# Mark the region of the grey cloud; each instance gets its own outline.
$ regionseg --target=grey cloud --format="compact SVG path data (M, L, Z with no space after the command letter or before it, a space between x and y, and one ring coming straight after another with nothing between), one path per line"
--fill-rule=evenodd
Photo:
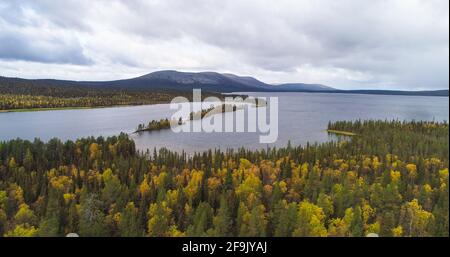
M80 45L75 42L64 42L57 39L53 39L49 42L48 40L45 41L35 40L25 37L21 37L21 35L6 33L1 33L0 36L0 59L16 60L31 61L35 62L52 63L66 64L87 65L92 64L92 61L83 54L83 50Z
M144 37L174 39L183 35L188 35L209 44L225 49L239 56L245 61L254 66L272 71L291 71L303 64L307 64L315 66L340 68L352 71L370 73L374 76L385 77L397 77L398 83L409 79L401 77L417 71L409 68L411 61L422 68L421 73L433 73L423 58L424 49L448 47L448 1L411 1L407 3L400 1L374 1L368 2L346 0L342 1L277 1L277 4L259 4L261 1L223 1L219 2L201 1L163 1L149 4L139 1L123 2L135 22L122 24L124 31L130 31ZM405 85L398 84L399 87L427 85L438 88L448 87L448 75L433 79L433 85L424 81L419 81ZM448 67L448 58L435 58L442 67ZM437 56L443 53L434 52Z
M448 88L448 51L449 47L448 20L448 0L414 0L408 1L392 0L370 1L351 0L333 1L320 0L288 1L233 0L221 1L197 0L188 1L164 0L63 1L40 0L36 1L7 1L8 12L15 14L2 17L5 21L20 27L33 26L39 28L40 24L30 24L23 10L33 10L45 21L71 35L70 45L65 40L67 51L82 61L84 54L101 50L101 61L112 64L117 63L145 69L144 58L145 45L151 46L152 54L158 53L154 50L160 44L165 53L151 60L163 60L162 56L181 55L181 61L208 47L223 50L229 59L222 62L223 69L231 70L229 63L239 63L236 67L245 66L247 71L258 71L265 78L263 74L284 73L283 81L292 81L291 77L298 78L298 71L308 66L321 72L338 69L343 74L363 74L362 78L342 75L337 86L347 84L360 88L385 85L400 89L429 88ZM108 37L114 47L98 46L99 36L106 32L117 37ZM50 60L64 59L64 43L54 41L54 45L61 56L53 55ZM210 68L220 67L221 61L210 55ZM28 44L27 51L16 50L15 56L34 51L36 47ZM188 48L183 43L186 38L199 43ZM314 83L334 82L318 76ZM165 66L165 63L152 63L151 67ZM78 38L86 43L82 47L77 42ZM129 38L129 45L125 41L119 36ZM188 52L180 52L179 47ZM34 40L46 40L38 37ZM171 50L167 45L174 46Z
M39 26L41 22L45 21L57 26L73 30L90 30L89 24L86 21L85 17L89 8L88 2L84 1L68 0L63 1L45 0L23 0L19 1L13 0L3 0L0 4L0 11L2 19L3 19L15 25L24 26ZM42 19L30 19L26 14L32 12Z
M28 61L48 63L86 65L94 63L91 59L85 56L82 48L76 37L66 30L57 30L62 24L56 25L58 22L46 24L47 18L42 18L41 11L36 8L38 1L22 1L20 5L15 1L5 1L0 4L0 59ZM57 20L65 20L65 22L70 22L70 18L64 16L65 12L60 8L54 7L53 12L52 16L60 15ZM51 11L51 1L40 1L41 4L45 3ZM67 23L66 28L73 29L75 23ZM47 12L43 17L48 17L52 12ZM48 10L44 6L40 6L41 10ZM77 9L69 9L73 11Z

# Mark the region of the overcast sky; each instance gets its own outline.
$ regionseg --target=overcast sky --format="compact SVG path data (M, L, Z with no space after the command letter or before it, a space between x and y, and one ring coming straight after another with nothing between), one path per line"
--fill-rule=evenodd
M50 0L34 1L0 0L0 75L29 78L51 78L81 80L112 80L132 77L158 70L171 69L183 71L207 71L230 72L239 75L249 75L269 83L300 82L325 84L344 89L367 88L420 90L425 89L444 89L449 87L449 0L402 0L394 1L328 0L280 0L274 1L252 0L189 0L105 1L81 0L66 1Z

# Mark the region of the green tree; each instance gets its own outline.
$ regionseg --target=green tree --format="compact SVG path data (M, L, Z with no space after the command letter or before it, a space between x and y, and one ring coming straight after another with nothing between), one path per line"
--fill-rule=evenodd
M192 225L188 227L187 231L187 235L190 236L206 236L209 228L212 226L212 222L213 212L211 207L207 202L203 202L199 204L199 205L196 209L193 219L193 221Z
M237 215L242 215L239 236L252 237L263 237L267 235L267 231L266 230L268 221L265 213L265 209L264 205L256 205L250 212L244 207L240 207L241 214Z
M287 237L292 236L298 217L297 218L298 210L297 212L298 206L296 203L290 203L288 204L286 200L282 200L276 205L273 219L275 224L274 233L274 237Z
M359 206L357 206L354 210L354 211L350 227L351 232L352 236L359 237L363 236L363 230L364 232L362 214L361 207Z
M93 237L102 236L107 236L107 231L105 221L105 215L102 209L102 202L99 200L97 195L92 193L85 196L86 197L82 197L80 205L80 212L79 231L81 236L89 236Z
M54 189L50 187L45 216L41 221L39 225L39 230L38 235L42 237L57 236L61 235L61 217L60 196L58 192Z
M133 202L129 202L126 206L123 212L120 217L119 228L120 236L127 237L133 237L142 236L143 232L140 226L138 218L139 218L138 214L138 210L135 206Z
M334 210L333 201L331 197L324 193L320 193L317 200L317 204L323 211L327 219L329 218L334 214Z
M213 234L215 236L221 236L223 237L232 236L232 222L230 210L228 206L228 202L226 198L222 195L220 202L220 207L218 211L218 213L213 219L213 229L214 227Z

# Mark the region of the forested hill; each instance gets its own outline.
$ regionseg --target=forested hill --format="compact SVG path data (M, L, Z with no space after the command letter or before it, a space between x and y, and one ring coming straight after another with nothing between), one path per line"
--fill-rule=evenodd
M327 129L355 133L350 141L333 142L297 147L289 145L285 148L255 151L245 150L223 152L210 150L190 157L163 149L145 154L136 151L134 142L124 134L117 137L87 138L65 142L55 139L48 142L15 140L0 143L0 236L62 236L72 232L85 236L364 236L371 232L384 236L449 236L449 128L447 123L421 122L354 121L330 123Z

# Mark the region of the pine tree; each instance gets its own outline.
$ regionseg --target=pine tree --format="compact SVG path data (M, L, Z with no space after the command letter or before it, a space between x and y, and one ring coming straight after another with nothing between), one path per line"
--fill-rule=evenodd
M119 230L120 236L125 237L133 237L142 236L143 232L139 223L138 218L139 218L138 213L138 209L135 207L133 202L129 202L126 206L123 212L120 217L119 228Z
M82 197L80 211L79 231L81 236L89 236L93 237L100 236L107 236L107 231L105 221L105 215L101 207L102 203L98 198L97 194L89 194L85 193L88 194L84 197Z
M294 231L297 220L297 204L293 203L288 204L285 200L279 202L275 208L274 216L273 219L275 224L274 233L273 235L276 237L287 237L292 236L293 231Z
M230 212L227 199L223 196L222 195L220 202L220 207L218 211L218 215L213 218L213 228L214 226L213 234L214 236L218 236L225 237L232 236L232 230L231 232L232 224L231 214Z
M350 229L352 236L359 237L363 236L363 224L361 208L358 206L357 206L353 214L353 218L350 227Z
M206 236L209 228L211 227L212 223L212 214L213 216L212 210L210 206L207 202L201 202L198 207L197 207L193 218L193 222L191 226L188 227L187 231L187 235L190 236L195 236L197 237Z
M57 236L61 235L61 208L60 204L61 200L59 192L55 188L49 187L49 193L46 210L44 218L40 221L38 235L42 237L50 237Z

